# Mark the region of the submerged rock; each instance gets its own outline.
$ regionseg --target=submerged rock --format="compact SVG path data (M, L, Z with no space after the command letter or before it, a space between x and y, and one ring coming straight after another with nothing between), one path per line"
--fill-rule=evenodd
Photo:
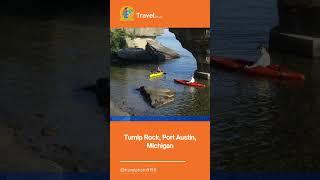
M136 90L139 90L141 94L144 98L151 106L151 107L156 108L160 107L174 101L175 93L174 91L166 88L157 88L141 86L141 87Z
M147 40L146 51L147 51L154 56L159 58L160 59L169 60L178 58L181 56L178 53L173 50L169 48L164 46L157 41L155 40L149 39L151 40Z

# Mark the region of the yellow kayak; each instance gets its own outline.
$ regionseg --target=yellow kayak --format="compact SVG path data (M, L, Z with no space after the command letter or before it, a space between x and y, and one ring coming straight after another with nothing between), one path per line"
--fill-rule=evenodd
M151 78L160 77L164 75L164 72L158 72L156 73L152 73L148 76Z

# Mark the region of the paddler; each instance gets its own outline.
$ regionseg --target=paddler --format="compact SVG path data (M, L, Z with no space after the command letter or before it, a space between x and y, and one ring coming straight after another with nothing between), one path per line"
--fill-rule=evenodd
M159 65L157 68L157 72L163 72L162 69L160 69Z
M194 83L195 81L193 74L191 78L188 82L185 83Z
M158 73L163 72L162 68L161 70L159 66L157 66L157 70L152 70L149 72L154 73Z
M262 46L258 46L258 48L257 48L260 53L261 56L260 57L254 64L249 66L247 65L244 67L247 68L264 67L266 67L270 65L271 63L271 59L266 47Z

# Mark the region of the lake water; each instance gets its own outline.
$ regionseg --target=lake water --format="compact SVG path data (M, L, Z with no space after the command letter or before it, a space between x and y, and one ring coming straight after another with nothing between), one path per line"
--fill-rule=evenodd
M273 63L283 64L294 70L305 73L307 80L303 83L282 81L251 77L236 72L232 73L213 67L212 96L212 109L214 116L212 127L212 165L215 171L260 172L320 171L320 143L317 139L320 135L320 123L319 119L320 109L320 100L319 89L320 75L317 70L320 66L319 59L313 60L292 55L272 52L271 57ZM256 47L261 43L268 44L269 32L278 22L276 1L268 0L257 1L253 0L240 1L234 0L224 0L212 2L213 13L214 33L211 44L215 55L242 58L254 61L256 57Z
M178 52L181 56L180 58L163 62L158 64L152 63L143 64L139 63L125 63L123 62L111 65L110 85L111 99L115 104L123 110L128 112L132 115L209 115L210 103L209 92L209 88L195 88L178 84L173 81L175 79L190 79L193 73L196 69L196 61L190 52L183 48L172 33L166 30L164 34L156 38L160 43ZM141 86L149 86L158 88L169 88L175 91L176 93L175 101L162 107L156 109L149 106L144 100L139 91L135 90ZM167 73L164 77L150 80L149 78L150 70L156 69L158 65ZM198 81L209 86L208 81L202 80L196 80Z

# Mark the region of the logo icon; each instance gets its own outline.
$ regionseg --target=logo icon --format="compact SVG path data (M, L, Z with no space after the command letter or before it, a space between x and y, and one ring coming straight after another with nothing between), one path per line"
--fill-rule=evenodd
M134 20L134 9L132 7L128 6L123 6L125 7L121 8L120 13L120 20L123 21L130 21Z

